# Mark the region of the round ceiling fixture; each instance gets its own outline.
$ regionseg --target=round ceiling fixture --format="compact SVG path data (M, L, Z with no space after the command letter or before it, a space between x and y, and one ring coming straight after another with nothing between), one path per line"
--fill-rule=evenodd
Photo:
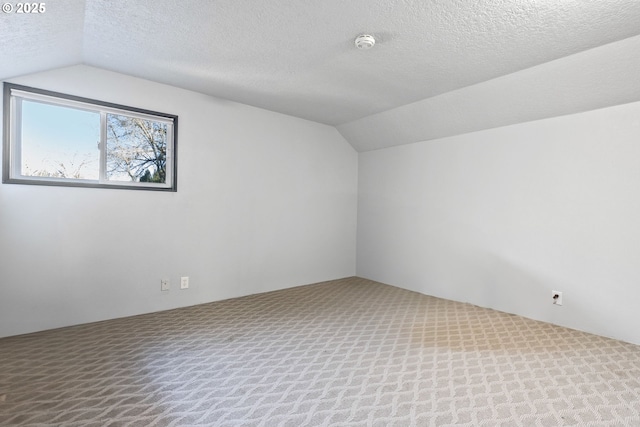
M363 50L367 50L371 48L375 45L375 39L372 35L368 35L362 34L364 35L359 35L355 40L355 46L359 49Z

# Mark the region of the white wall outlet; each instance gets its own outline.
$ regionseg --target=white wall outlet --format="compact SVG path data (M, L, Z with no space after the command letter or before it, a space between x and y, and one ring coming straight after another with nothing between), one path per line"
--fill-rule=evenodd
M558 305L563 305L563 297L562 292L553 290L552 291L553 304Z
M180 282L180 288L183 289L188 289L189 287L189 277L187 276L182 276Z
M170 283L169 279L161 279L161 291L169 291L170 287Z

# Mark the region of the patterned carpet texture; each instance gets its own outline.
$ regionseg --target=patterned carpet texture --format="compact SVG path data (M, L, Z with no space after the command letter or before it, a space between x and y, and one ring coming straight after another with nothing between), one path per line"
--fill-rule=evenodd
M0 340L0 426L452 426L640 426L640 347L475 306L434 298L359 278L350 278L175 310L7 338Z

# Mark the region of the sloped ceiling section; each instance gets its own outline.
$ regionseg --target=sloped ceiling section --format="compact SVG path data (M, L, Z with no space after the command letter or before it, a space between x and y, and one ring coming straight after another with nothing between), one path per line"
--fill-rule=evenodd
M439 138L546 118L586 111L640 100L640 35L546 63L511 74L369 116L337 127L340 133L359 151L366 151Z
M80 63L127 74L335 126L358 150L363 151L635 100L637 83L630 81L630 73L637 72L634 52L618 52L617 44L640 34L640 0L575 1L469 0L271 0L263 3L252 0L143 0L61 0L47 3L47 12L39 15L0 14L0 79ZM372 33L378 40L373 50L358 51L352 41L360 33Z
M85 0L65 0L44 3L45 7L44 13L18 13L17 2L1 2L5 5L0 13L0 80L31 73L77 64L83 62L83 43L85 8Z

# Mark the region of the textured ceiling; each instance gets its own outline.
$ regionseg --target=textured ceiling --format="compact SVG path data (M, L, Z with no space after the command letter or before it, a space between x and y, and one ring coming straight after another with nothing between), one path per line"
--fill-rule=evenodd
M272 0L260 3L254 0L139 0L61 0L47 3L47 12L40 15L3 14L0 18L0 79L79 63L83 63L336 126L359 151L473 130L511 122L495 117L512 112L508 101L503 111L493 110L489 122L468 127L463 116L455 114L446 130L425 133L424 126L438 116L419 118L430 111L467 111L450 102L464 102L465 88L485 82L501 82L500 77L640 34L640 0L322 0ZM373 121L385 124L387 129L418 125L416 132L402 128L393 142L366 143L370 133L365 130ZM353 39L360 33L372 33L379 41L373 49L361 52L353 47ZM408 104L414 105L411 115L402 112ZM428 102L430 108L415 107L417 102ZM510 121L532 119L525 114Z

